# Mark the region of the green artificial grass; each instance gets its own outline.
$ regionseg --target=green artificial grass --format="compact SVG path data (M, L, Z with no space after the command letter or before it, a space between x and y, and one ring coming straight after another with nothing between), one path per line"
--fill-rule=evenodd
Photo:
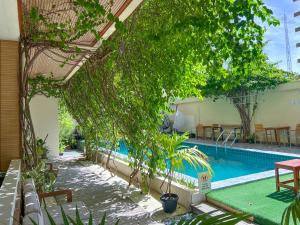
M281 188L280 192L276 192L275 177L262 180L218 190L211 192L207 194L208 198L222 203L230 207L246 213L248 213L254 216L256 222L262 225L276 225L280 224L282 215L285 209L295 198L295 197L292 191L284 188ZM290 175L285 175L280 177L282 181L292 177Z

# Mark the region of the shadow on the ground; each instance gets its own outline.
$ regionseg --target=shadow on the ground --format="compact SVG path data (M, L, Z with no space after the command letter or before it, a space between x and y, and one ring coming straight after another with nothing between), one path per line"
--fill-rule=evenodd
M267 196L267 197L283 202L288 203L292 202L295 198L295 196L292 190L286 189L278 192L274 192L268 195Z
M108 224L112 224L118 219L120 219L120 224L149 224L151 221L150 214L145 211L139 206L130 200L127 195L127 183L116 177L112 177L108 171L102 171L105 169L97 169L97 166L93 165L88 165L84 166L75 161L64 161L59 167L59 175L57 179L56 187L59 189L71 189L73 192L73 201L83 201L91 211L97 222L106 212L107 216ZM65 200L63 199L56 199L61 203Z

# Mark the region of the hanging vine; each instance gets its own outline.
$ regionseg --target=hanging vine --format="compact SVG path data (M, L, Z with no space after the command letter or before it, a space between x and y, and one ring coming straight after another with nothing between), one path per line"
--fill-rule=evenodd
M246 63L262 55L264 27L258 25L257 20L267 21L271 24L276 24L277 20L273 18L272 11L265 6L262 1L222 1L148 0L132 15L108 41L103 42L101 47L93 54L81 68L61 89L61 97L70 112L81 128L85 136L88 149L97 149L101 140L107 141L111 149L115 148L117 140L122 139L128 146L130 165L133 169L131 180L140 172L144 175L151 177L166 166L163 156L157 144L157 137L158 128L163 118L161 112L170 110L168 104L172 102L178 97L201 96L205 86L209 84L209 77L215 78L221 82L224 77L232 78L234 85L240 81L224 71L224 66L228 60L233 60L232 68L242 76L248 76ZM57 38L61 41L68 43L65 39L69 37L71 41L78 37L77 32L73 35L60 35L47 43L70 53L75 52L79 49L69 49L68 44L57 45ZM57 26L49 28L50 34L57 32ZM39 33L38 37L43 38L45 34Z
M20 47L21 45L20 58L21 65L20 72L21 76L20 87L20 101L21 117L22 139L23 158L25 167L29 168L36 167L38 159L36 153L36 140L30 112L29 102L36 90L29 93L30 88L29 81L30 77L38 75L39 82L43 84L41 76L48 76L51 74L32 74L33 68L37 59L41 54L45 54L49 59L61 64L61 66L68 64L73 65L81 60L90 56L95 51L84 48L81 48L76 45L76 41L84 35L88 33L92 33L97 41L102 40L97 30L100 25L110 21L115 22L117 26L121 26L121 22L111 13L111 9L113 2L109 1L106 5L102 5L96 0L68 0L66 1L61 1L57 4L53 4L49 9L45 9L40 5L32 6L24 0L22 7L22 29L20 39ZM51 52L62 60L58 60L53 58L46 52ZM63 17L64 14L73 15L69 18ZM45 94L44 90L40 87L39 92ZM48 82L50 79L44 79L44 82ZM58 21L56 18L60 18Z
M198 3L194 1L151 0L145 2L141 8L135 12L133 16L125 22L123 32L116 32L113 37L98 50L67 84L63 97L71 113L83 129L90 146L95 146L103 139L115 144L116 137L123 139L126 143L129 153L130 164L133 169L131 180L140 172L151 177L165 166L161 153L157 146L156 134L162 119L161 111L169 111L168 104L178 97L200 96L211 75L220 79L220 84L224 75L224 64L230 59L234 59L233 68L243 76L247 76L245 63L250 61L262 54L264 28L255 23L256 19L267 20L271 24L276 24L277 20L272 17L272 13L262 2L228 1L221 2L209 1ZM228 74L228 78L234 78Z

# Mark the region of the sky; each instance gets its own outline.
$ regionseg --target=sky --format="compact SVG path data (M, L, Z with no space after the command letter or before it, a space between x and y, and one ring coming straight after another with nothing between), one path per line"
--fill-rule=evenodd
M274 27L266 27L267 29L265 36L265 41L268 41L268 43L264 50L268 56L270 61L274 62L278 62L279 67L285 70L287 69L286 50L286 46L284 24L284 11L288 19L287 20L289 38L292 66L292 71L295 72L300 73L300 64L296 62L299 57L300 59L300 48L296 48L296 43L300 41L300 32L296 33L295 28L300 25L300 17L293 18L296 11L300 11L300 2L293 2L293 0L264 0L265 4L272 10L275 17L280 20L280 26Z

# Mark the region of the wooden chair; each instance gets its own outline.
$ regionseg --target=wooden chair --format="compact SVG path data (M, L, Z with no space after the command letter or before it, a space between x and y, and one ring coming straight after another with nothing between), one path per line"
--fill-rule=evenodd
M198 124L196 127L196 138L203 138L204 137L204 133L203 124Z
M300 124L297 124L295 130L291 130L293 133L294 131L295 139L295 145L300 145Z
M265 142L267 140L266 135L265 129L263 125L261 124L255 124L255 127L254 140L256 144L257 140L258 139L260 143Z
M211 138L212 140L216 140L221 134L222 130L221 126L218 124L212 124L212 129ZM223 137L222 135L222 139L223 141Z

